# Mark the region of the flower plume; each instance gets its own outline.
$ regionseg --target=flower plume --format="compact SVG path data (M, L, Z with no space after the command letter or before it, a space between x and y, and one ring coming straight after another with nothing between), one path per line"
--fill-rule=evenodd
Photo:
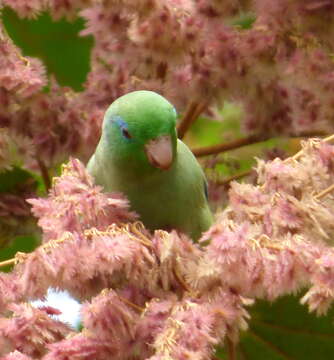
M54 179L54 183L48 198L32 199L28 200L33 206L32 211L35 216L39 218L39 224L43 231L45 241L61 237L64 232L79 233L83 233L85 229L93 227L103 231L109 224L134 220L136 214L129 212L129 205L126 199L120 194L114 194L112 197L102 193L102 187L94 185L92 177L86 172L83 164L73 158L68 165L64 165L62 176Z
M13 312L12 317L0 319L3 342L7 344L4 353L9 359L30 356L46 359L65 359L72 353L80 360L92 357L99 359L132 357L136 352L143 358L157 359L164 358L183 359L189 356L205 360L214 350L214 346L227 337L233 342L237 341L239 330L247 327L248 314L245 306L257 298L273 299L306 286L310 288L301 301L310 305L310 310L325 313L333 300L333 254L331 236L333 229L333 200L329 191L334 178L333 156L334 146L329 145L329 141L312 140L303 143L303 148L298 154L285 160L276 159L270 162L258 161L258 185L233 183L230 192L230 204L221 214L214 225L203 236L201 241L205 246L196 245L185 236L174 231L170 233L160 230L150 234L129 210L128 203L120 195L102 193L78 160L72 159L63 169L62 175L55 179L48 198L30 200L43 231L44 243L32 253L19 257L13 273L0 275L2 308ZM40 317L47 317L46 313L16 302L44 296L49 286L66 289L85 302L82 311L83 330L64 339L67 329L55 325L53 320L43 321L46 331L54 331L44 338L33 343L16 336L18 312L25 319L32 316L36 319L29 325L36 336L41 333Z

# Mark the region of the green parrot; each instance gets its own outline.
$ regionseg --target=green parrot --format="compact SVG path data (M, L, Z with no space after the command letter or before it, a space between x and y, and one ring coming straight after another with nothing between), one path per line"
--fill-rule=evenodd
M201 236L202 232L207 230L212 223L213 219L208 203L207 194L207 185L204 173L193 154L183 142L177 139L176 124L177 114L174 107L163 97L152 91L134 91L119 98L110 105L105 114L103 124L101 138L95 152L89 161L87 167L88 171L94 178L96 183L103 186L106 192L122 192L129 199L131 208L137 212L145 226L150 229L178 230L187 234L195 241Z

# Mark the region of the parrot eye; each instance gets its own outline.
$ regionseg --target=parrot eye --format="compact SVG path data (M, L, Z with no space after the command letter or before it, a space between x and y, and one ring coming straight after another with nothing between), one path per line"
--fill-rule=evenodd
M125 128L123 128L122 131L123 136L128 139L131 139L132 137L128 130Z
M128 124L124 121L122 117L118 115L114 115L113 117L112 115L112 122L114 122L119 128L121 132L122 136L128 140L132 139L132 135L131 134L128 130Z

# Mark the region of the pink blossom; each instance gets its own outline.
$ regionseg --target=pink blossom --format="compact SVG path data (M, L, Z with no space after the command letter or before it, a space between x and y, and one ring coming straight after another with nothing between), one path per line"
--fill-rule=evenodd
M330 251L323 252L322 256L318 258L313 266L312 279L313 285L304 296L301 301L303 303L307 303L311 311L316 311L319 315L326 314L330 307L333 301L334 295L334 254L332 249L328 250Z
M40 91L46 83L45 70L42 64L39 60L33 58L29 58L21 56L19 51L9 38L3 33L2 29L0 29L1 38L0 43L0 65L1 69L0 76L0 86L6 90L11 92L15 92L15 97L22 98L30 97L32 95Z
M81 232L93 226L102 230L112 223L116 223L135 219L135 215L128 211L129 206L127 202L121 195L117 194L112 197L102 193L102 188L93 184L92 178L86 171L83 165L77 160L71 160L69 164L65 167L61 177L54 179L54 187L50 192L50 196L46 199L30 199L29 201L33 206L32 211L34 215L39 217L39 225L43 228L45 236L44 241L60 238L65 231L76 232Z
M16 274L12 273L1 273L0 276L0 314L1 314L5 311L7 307L5 306L8 304L18 302L16 301L21 301L22 297L22 289L21 289L19 284L18 283L18 277Z
M82 309L83 323L86 328L95 333L101 339L115 339L115 340L128 337L133 338L134 334L131 331L136 321L137 314L118 297L117 294L112 291L104 290L99 296L95 297L90 304L85 304Z
M70 358L74 358L80 360L90 360L88 359L105 360L110 359L111 356L116 359L122 359L119 355L119 351L113 342L102 340L97 339L94 337L85 336L81 334L79 334L65 340L49 345L49 352L41 359L46 360L66 360Z
M77 11L84 8L89 6L90 5L95 2L92 0L51 0L46 2L48 9L55 20L59 19L65 16L67 18L71 20L77 16Z
M35 309L29 304L13 304L8 307L9 310L13 312L12 318L0 318L0 339L1 347L0 354L4 355L10 351L18 350L27 355L35 357L39 357L46 352L46 344L59 341L65 337L70 331L68 327L62 322L51 319L43 310Z
M10 6L19 16L23 18L27 17L29 18L33 18L37 17L39 13L43 10L46 3L46 1L44 0L3 0L3 4L7 6Z
M328 221L332 215L333 199L329 196L320 201L314 196L333 182L331 153L333 146L313 140L303 143L303 150L298 160L288 159L284 161L277 159L267 163L258 163L259 185L255 186L234 183L230 191L231 203L214 226L204 236L202 241L211 240L203 260L202 280L199 284L205 284L204 280L217 281L218 273L223 274L223 282L232 287L245 296L275 298L282 293L295 291L309 282L316 288L325 281L319 275L328 273L323 268L319 269L319 264L332 264L327 260L331 250L331 240L329 235L333 230L332 221ZM329 281L331 275L326 277L328 297L329 302L332 285ZM216 269L210 272L207 267ZM306 295L305 299L309 299L311 295ZM312 309L316 309L318 305L313 305ZM326 155L326 161L321 161ZM329 307L325 304L324 309ZM312 304L312 299L308 302Z
M7 355L2 357L1 359L4 360L32 360L32 358L23 354L20 352L16 350L15 351L10 353Z

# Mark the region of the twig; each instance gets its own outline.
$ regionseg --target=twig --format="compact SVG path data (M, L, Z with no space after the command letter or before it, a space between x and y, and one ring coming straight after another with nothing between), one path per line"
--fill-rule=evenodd
M317 201L318 200L325 196L329 193L333 191L334 189L334 184L332 184L332 185L322 191L314 197Z
M292 159L296 160L302 155L303 151L303 149L301 150L291 157ZM334 140L334 134L332 135L331 135L321 140L324 142L332 142L330 141ZM287 160L291 159L289 158L285 159Z
M237 358L236 348L236 344L230 339L227 337L226 341L227 345L228 360L236 360Z
M28 255L27 253L19 252L17 252L14 258L10 259L0 262L0 267L4 267L10 265L14 265L25 260Z
M264 141L270 139L268 138L264 138L263 136L255 135L251 135L251 136L243 138L237 139L227 143L219 144L200 148L191 150L196 157L200 157L215 154L234 149L244 146L260 142L260 141Z
M183 138L185 134L192 124L204 110L207 107L208 103L207 101L199 102L194 101L189 104L189 105L182 119L177 128L178 136L181 140Z
M111 231L111 234L114 234L118 232L128 235L130 239L138 242L147 247L152 247L152 243L150 241L145 235L141 233L141 230L144 229L144 225L139 221L129 224L122 224L119 226L114 223L108 227L107 231ZM44 244L38 247L45 251L49 251L57 246L61 243L68 239L69 232L65 232L61 238L55 240L51 240ZM17 252L14 258L0 262L0 268L9 265L15 264L19 262L23 261L32 253L27 253ZM85 237L86 235L89 239L93 235L97 235L102 232L100 232L95 228L84 230Z
M194 120L196 120L200 115L207 107L209 105L209 101L207 100L205 101L201 101L203 102L198 103L198 105L195 111L194 116Z
M232 181L237 180L241 178L251 174L252 173L252 169L248 170L246 170L242 172L236 174L228 177L224 179L213 182L217 185L226 185L230 183Z
M51 182L49 174L46 166L43 161L39 158L37 157L36 159L40 170L44 185L47 191L48 191L51 186Z
M324 142L332 142L330 141L334 140L334 134L331 135L323 139Z
M266 136L262 134L256 134L243 138L237 139L227 143L219 144L200 148L192 150L193 154L197 157L207 156L239 148L243 146L250 145L260 142L262 142L273 139L277 138L279 137L272 137ZM318 136L324 136L324 132L304 132L296 136L290 136L290 138L306 138ZM330 141L334 139L334 134L322 140L326 142ZM300 155L302 150L293 156L293 158L298 158Z
M191 293L192 291L192 290L185 281L184 281L177 268L174 268L173 271L176 278L182 287L186 292Z
M29 257L32 252L28 253L21 252L17 252L14 257L14 258L6 260L2 262L0 262L0 268L9 265L16 265L16 264L24 261ZM42 249L47 252L51 251L53 249L63 242L68 238L69 232L64 232L61 238L54 240L50 240L46 243L37 248Z
M145 245L145 246L152 247L152 244L149 238L148 238L141 232L146 229L145 228L142 222L138 221L134 223L129 225L129 227L130 231L136 235L141 241L141 243Z
M136 310L140 312L144 312L145 310L144 308L140 307L141 306L135 304L127 299L123 297L118 294L117 295L121 301L130 306Z
M168 65L167 63L162 61L157 66L156 71L156 75L158 79L164 80L166 76L168 67Z
M8 265L14 265L16 261L16 259L14 258L0 262L0 267L4 267Z

